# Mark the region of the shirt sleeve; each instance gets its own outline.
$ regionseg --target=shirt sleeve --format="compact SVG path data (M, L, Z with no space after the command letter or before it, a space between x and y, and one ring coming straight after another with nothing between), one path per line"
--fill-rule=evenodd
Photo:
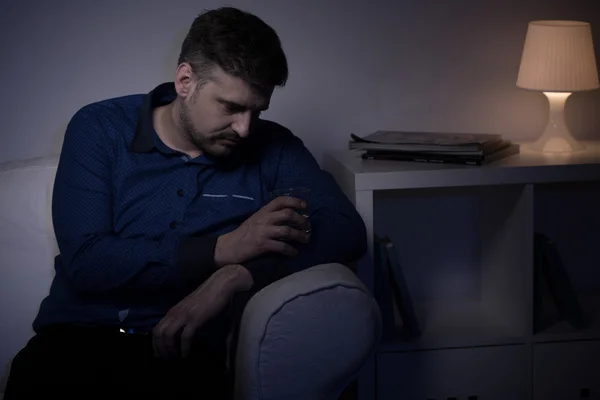
M78 293L99 293L118 290L153 292L171 288L186 288L200 285L216 268L214 261L214 250L217 236L181 238L168 231L159 241L143 237L123 238L116 235L113 228L111 179L113 154L109 140L102 130L101 122L85 107L75 114L67 127L54 183L52 210L53 223L59 250L60 267Z
M272 282L292 273L317 265L327 263L339 263L346 264L356 260L363 256L367 248L367 238L365 224L353 205L342 191L329 173L321 169L314 157L299 138L287 131L278 132L283 141L277 160L275 169L276 173L272 181L273 189L299 187L311 189L308 202L312 228L310 243L304 244L293 241L292 245L300 252L294 257L281 256L269 254L243 264L250 272L257 286L261 288Z
M299 252L297 256L290 258L287 263L291 271L298 271L315 265L327 263L340 263L345 264L356 260L363 256L367 249L367 236L364 222L349 199L342 191L330 173L320 168L314 157L299 138L290 133L286 137L280 155L278 170L275 182L275 188L305 187L310 189L310 195L308 203L312 230L309 244L293 243Z

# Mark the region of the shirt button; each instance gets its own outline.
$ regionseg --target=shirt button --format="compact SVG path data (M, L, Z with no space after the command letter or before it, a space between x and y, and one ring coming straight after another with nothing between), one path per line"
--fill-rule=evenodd
M175 229L177 227L177 223L176 221L172 221L169 226L170 226L171 229Z
M184 193L183 189L179 189L177 190L177 194L179 197L183 197Z

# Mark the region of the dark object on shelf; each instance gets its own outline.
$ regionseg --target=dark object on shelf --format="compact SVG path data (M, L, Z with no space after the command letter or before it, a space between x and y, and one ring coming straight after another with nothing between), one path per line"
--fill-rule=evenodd
M383 340L392 339L396 337L396 328L394 318L393 296L390 282L391 282L389 263L386 250L386 240L374 234L374 259L375 273L374 290L375 298L379 306L382 315L383 331Z
M376 297L378 300L383 317L384 331L384 338L396 337L398 336L395 324L394 317L393 303L395 302L403 323L401 335L411 337L417 337L421 335L421 330L419 322L415 312L399 259L394 244L387 236L381 237L375 235L375 259L377 271L375 286L376 290Z
M534 322L534 333L539 333L549 328L560 321L561 317L552 300L552 296L549 289L542 271L544 256L544 249L543 240L536 234L534 241L534 281L533 292Z
M536 264L534 269L535 273L534 302L536 321L542 323L542 310L541 308L544 297L544 283L547 287L547 292L555 305L561 317L576 329L585 329L591 327L591 321L586 315L579 302L577 294L569 277L555 242L551 240L545 235L541 233L536 233L534 238L535 260Z

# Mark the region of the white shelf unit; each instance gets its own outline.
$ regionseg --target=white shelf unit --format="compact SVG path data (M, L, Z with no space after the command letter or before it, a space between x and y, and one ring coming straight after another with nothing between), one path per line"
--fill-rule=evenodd
M392 235L423 332L418 339L397 338L383 343L376 356L367 363L358 381L359 399L471 400L480 399L546 399L555 384L557 393L570 393L561 399L600 398L600 353L600 258L592 255L600 245L600 202L596 193L600 193L600 142L586 142L586 150L568 155L546 155L533 152L524 144L520 154L483 166L361 160L359 152L347 151L327 154L324 165L355 205L366 224L369 237L368 254L358 262L358 275L373 289L373 237L384 225L395 226ZM577 331L564 322L559 322L540 332L534 332L533 297L533 237L538 230L545 232L563 248L576 248L563 258L585 309L594 322L590 329ZM573 233L564 228L577 215L586 228ZM561 356L572 351L582 356L566 358L569 364L565 366ZM382 217L376 210L380 207L390 212ZM596 358L584 356L587 351L597 354ZM431 243L428 251L423 251L423 243Z

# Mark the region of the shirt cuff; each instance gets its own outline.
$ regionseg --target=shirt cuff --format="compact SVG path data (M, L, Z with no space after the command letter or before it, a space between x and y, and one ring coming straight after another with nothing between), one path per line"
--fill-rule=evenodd
M254 293L259 290L278 280L283 278L290 274L290 270L286 262L286 256L269 255L253 259L242 264L250 273L253 279L254 284L251 290Z
M218 237L216 234L196 237L188 237L180 241L176 253L176 264L186 285L192 286L196 288L212 275L217 269L214 257L215 249Z

